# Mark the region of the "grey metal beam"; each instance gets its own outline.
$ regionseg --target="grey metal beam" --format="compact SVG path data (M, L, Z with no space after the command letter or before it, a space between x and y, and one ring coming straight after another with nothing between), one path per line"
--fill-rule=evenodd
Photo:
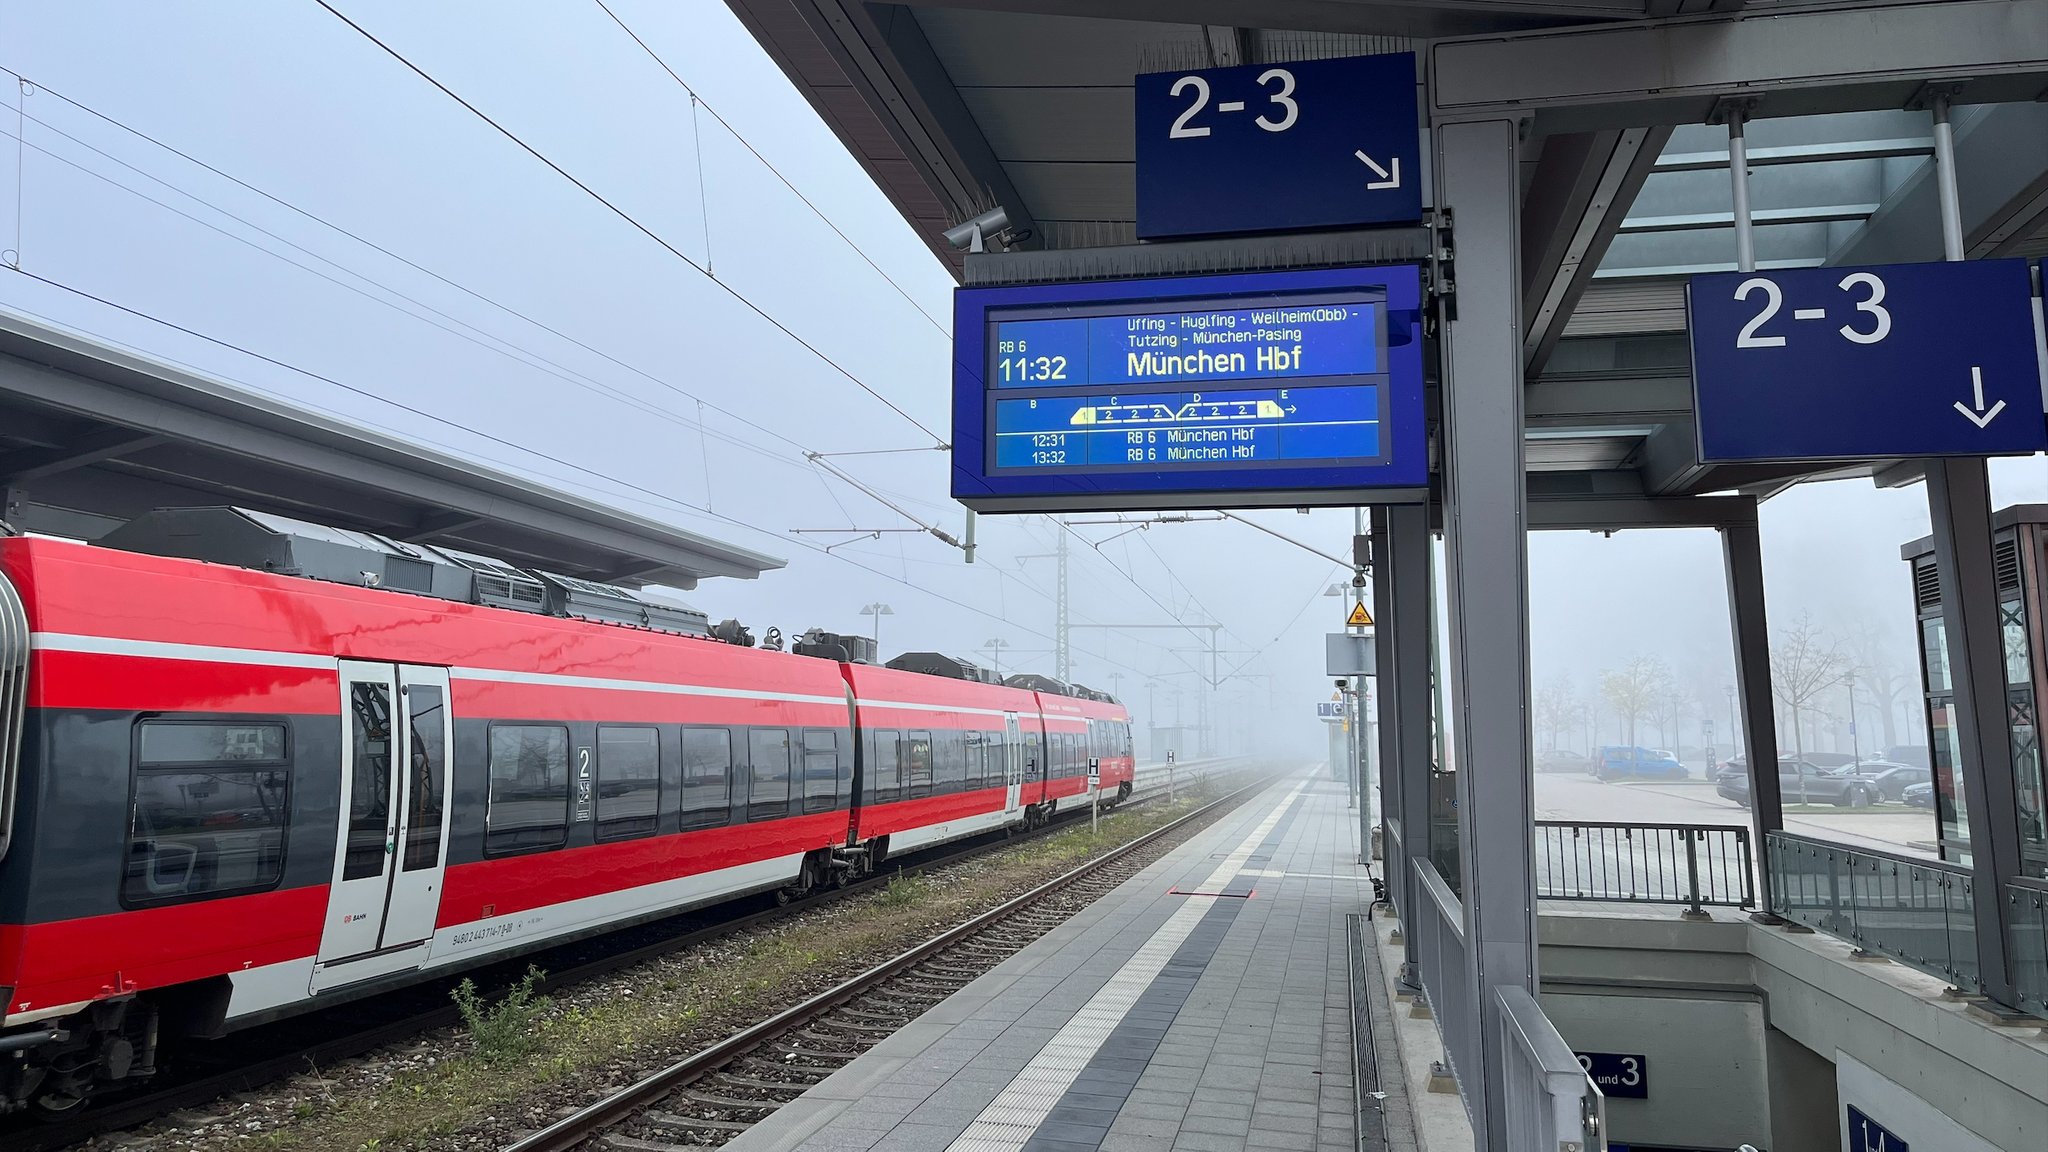
M1388 841L1384 868L1404 927L1403 983L1413 988L1419 980L1415 967L1416 933L1424 928L1413 862L1429 858L1431 835L1431 780L1434 774L1431 737L1430 649L1435 633L1431 604L1431 539L1427 509L1420 506L1383 506L1374 508L1375 524L1383 526L1384 549L1375 545L1373 571L1380 673L1378 678L1382 771L1387 823L1399 826L1398 851L1394 839Z
M1764 887L1759 902L1768 909L1770 875L1765 850L1768 833L1784 828L1777 763L1778 757L1768 628L1760 536L1753 505L1750 523L1724 525L1721 531L1735 667L1735 692L1742 719L1741 741L1748 773L1754 838L1753 848Z
M1539 378L1525 384L1524 416L1530 428L1620 427L1688 420L1692 413L1692 387L1688 374L1629 375L1603 373Z
M1520 283L1518 123L1506 119L1439 125L1436 134L1439 197L1455 213L1459 262L1457 319L1444 324L1443 453L1450 658L1470 1014L1478 1019L1477 1067L1458 1070L1482 1152L1505 1152L1515 1143L1499 1054L1509 1048L1498 1013L1490 1010L1496 986L1537 992L1531 732L1528 714L1529 652Z
M1704 123L1720 96L1765 95L1771 116L1903 107L1925 80L1966 80L1963 102L2032 101L2048 83L2048 0L1951 0L1784 11L1767 19L1722 16L1437 41L1429 50L1433 122L1531 114L1544 134L1658 124Z
M1526 521L1530 530L1564 530L1609 531L1640 529L1751 526L1756 524L1756 501L1740 496L1673 498L1636 497L1530 500Z
M932 190L946 201L955 219L963 219L995 203L1004 206L1018 239L1028 243L1037 228L1032 211L1004 168L947 73L908 5L865 3L860 0L792 0L803 8L814 32L840 64L850 82L891 133L907 157L924 172Z
M2048 104L2030 103L1981 107L1956 116L1955 140L1961 214L1966 251L1973 257L1996 255L2016 236L2025 236L2040 213L2048 210ZM1940 260L1943 256L1935 165L1928 163L1915 170L1885 201L1864 226L1852 234L1829 256L1829 263L1853 265Z
M1555 26L1565 23L1641 18L1645 0L1260 0L1253 6L1242 0L920 0L920 6L1187 25L1224 25L1244 22L1251 11L1261 28L1324 32L1395 35L1446 35Z
M1899 139L1825 142L1746 149L1745 157L1750 169L1772 166L1853 160L1882 159L1933 155L1932 137L1909 137ZM1655 173L1725 170L1730 162L1728 150L1722 149L1660 155L1655 164Z
M1967 822L1977 898L1974 902L1978 974L1986 995L2001 1005L2016 1005L2007 950L2006 886L2020 874L2019 816L2015 796L2012 746L2009 731L2001 613L1993 562L1993 531L1987 464L1983 458L1946 458L1926 462L1926 483L1945 629L1947 666L1954 691L1953 733L1960 792L1967 796Z
M1669 126L1561 135L1547 139L1523 202L1523 289L1525 370L1533 375L1541 371L1671 133Z
M1880 205L1875 203L1846 203L1790 207L1753 209L1749 216L1755 226L1861 221L1877 211ZM1635 217L1623 221L1619 231L1630 234L1712 230L1733 227L1734 219L1732 212L1707 212Z
M137 452L164 442L164 437L117 427L94 432L62 446L0 454L0 484L17 484Z

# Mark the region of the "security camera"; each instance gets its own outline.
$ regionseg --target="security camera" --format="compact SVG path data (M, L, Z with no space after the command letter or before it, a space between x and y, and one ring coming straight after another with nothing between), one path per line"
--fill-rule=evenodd
M1334 682L1336 688L1341 691L1348 689L1348 680L1343 678L1337 678Z
M985 252L985 238L990 235L1000 235L1010 228L1010 220L1004 207L997 206L945 231L944 235L947 241L956 248L964 248L973 253Z

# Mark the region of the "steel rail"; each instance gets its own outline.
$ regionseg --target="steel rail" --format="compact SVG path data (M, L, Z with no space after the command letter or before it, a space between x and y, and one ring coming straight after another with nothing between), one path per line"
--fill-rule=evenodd
M1088 861L1000 905L948 929L827 990L654 1073L633 1084L503 1148L501 1152L569 1152L608 1127L624 1121L661 1098L848 1001L875 986L1032 905L1039 900L1238 800L1271 782L1263 776L1140 837Z

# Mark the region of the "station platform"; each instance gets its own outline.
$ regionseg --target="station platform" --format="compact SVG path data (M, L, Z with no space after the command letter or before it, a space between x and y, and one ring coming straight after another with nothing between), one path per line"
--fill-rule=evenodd
M1198 835L725 1146L735 1152L940 1152L1041 1152L1280 1149L1356 1152L1360 1146L1350 978L1353 936L1347 917L1369 913L1374 894L1368 871L1358 864L1356 812L1348 811L1345 785L1320 771L1282 777Z

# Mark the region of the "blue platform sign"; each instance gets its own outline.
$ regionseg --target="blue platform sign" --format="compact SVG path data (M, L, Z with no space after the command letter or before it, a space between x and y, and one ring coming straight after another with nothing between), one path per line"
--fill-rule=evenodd
M1409 265L960 290L956 293L952 494L967 506L986 511L1338 505L1359 503L1361 488L1383 501L1420 500L1427 486L1419 268Z
M1849 1139L1849 1147L1856 1152L1910 1152L1909 1144L1866 1115L1854 1105L1848 1105L1846 1110Z
M1646 1055L1593 1052L1574 1052L1577 1060L1588 1076L1601 1090L1605 1097L1647 1099L1649 1095L1649 1080Z
M1144 74L1135 79L1137 234L1144 239L1412 223L1421 219L1421 165L1415 55L1393 54Z
M1702 463L1880 459L1900 457L2030 454L2048 449L2048 420L2044 420L2040 334L2029 266L2019 259L1711 274L1692 277L1688 291L1699 458Z

